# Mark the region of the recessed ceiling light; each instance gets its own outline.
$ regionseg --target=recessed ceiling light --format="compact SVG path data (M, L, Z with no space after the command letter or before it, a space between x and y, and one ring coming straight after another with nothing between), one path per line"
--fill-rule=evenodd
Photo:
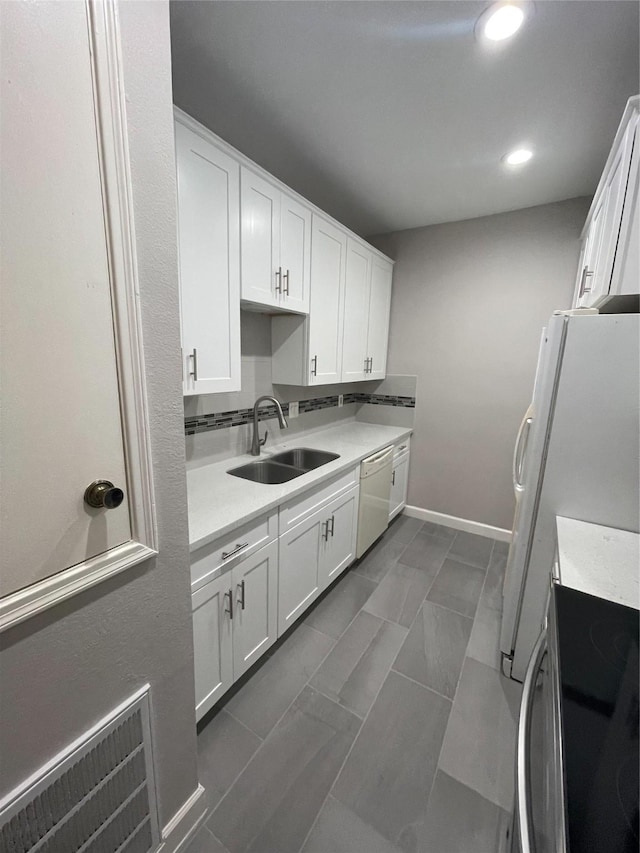
M521 148L513 151L506 155L503 159L508 165L514 166L521 165L529 161L533 157L533 152L529 149Z
M521 5L514 3L508 3L500 2L492 6L483 13L478 22L480 31L483 36L491 41L501 41L514 35L519 29L524 21L525 15L524 10Z

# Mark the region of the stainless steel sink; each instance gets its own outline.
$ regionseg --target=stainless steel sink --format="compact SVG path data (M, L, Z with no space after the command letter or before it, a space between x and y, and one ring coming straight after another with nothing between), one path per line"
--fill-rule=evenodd
M307 448L296 448L273 455L267 459L246 464L227 471L231 475L256 482L268 484L277 484L286 482L300 476L333 460L339 458L339 454Z
M304 469L306 471L312 470L338 458L340 454L314 449L306 448L302 447L293 449L276 454L270 457L271 461Z
M261 483L270 484L277 484L286 482L304 474L305 470L290 466L278 464L269 460L264 461L249 463L230 470L226 472L234 476Z

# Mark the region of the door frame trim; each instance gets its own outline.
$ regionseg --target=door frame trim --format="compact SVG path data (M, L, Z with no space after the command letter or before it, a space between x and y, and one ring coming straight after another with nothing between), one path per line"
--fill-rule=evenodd
M134 224L132 191L127 140L127 125L117 5L109 0L85 0L92 70L94 103L112 303L117 370L130 517L132 536L131 540L4 597L0 602L0 632L76 594L157 554L158 543L145 375Z

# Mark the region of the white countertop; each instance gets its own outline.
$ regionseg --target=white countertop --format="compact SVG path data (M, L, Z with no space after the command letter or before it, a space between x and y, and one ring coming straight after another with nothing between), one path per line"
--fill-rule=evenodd
M247 454L187 471L190 551L193 551L227 532L321 483L359 464L362 459L409 436L413 429L351 421L341 425L298 436L290 441L271 446L258 457ZM339 458L288 482L280 484L261 484L227 474L229 469L260 459L266 459L272 454L295 447L306 447L338 453Z
M557 530L559 582L563 585L609 601L640 609L640 534L557 516Z

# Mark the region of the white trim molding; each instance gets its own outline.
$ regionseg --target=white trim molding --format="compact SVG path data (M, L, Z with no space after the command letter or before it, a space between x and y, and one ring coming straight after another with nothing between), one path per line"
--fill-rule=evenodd
M131 540L0 599L0 632L76 594L157 554L158 546L146 393L132 197L120 42L116 3L105 0L85 0L93 82L93 91L111 292L118 381L131 529Z
M403 511L405 515L424 521L428 521L462 531L476 534L501 541L511 542L512 531L494 526L441 513L410 505L406 505Z
M200 783L192 794L184 803L162 830L162 842L157 853L183 853L207 816L208 810L206 802L204 787Z

